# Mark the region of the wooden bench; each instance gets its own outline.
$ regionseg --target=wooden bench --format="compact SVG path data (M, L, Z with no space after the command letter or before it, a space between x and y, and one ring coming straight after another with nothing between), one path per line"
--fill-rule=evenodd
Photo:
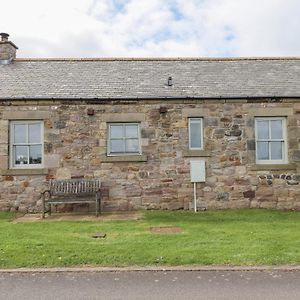
M69 179L65 180L49 180L49 189L43 193L42 202L43 209L42 214L42 218L45 218L45 213L48 212L51 216L51 205L63 204L90 203L95 203L96 209L96 218L100 212L100 191L101 183L99 179ZM46 212L46 207L47 203L50 209Z

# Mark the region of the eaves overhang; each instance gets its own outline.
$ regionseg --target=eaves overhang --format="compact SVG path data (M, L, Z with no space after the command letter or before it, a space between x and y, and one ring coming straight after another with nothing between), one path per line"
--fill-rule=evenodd
M282 99L299 99L300 102L300 95L286 95L280 96L276 95L276 96L272 95L258 96L248 96L242 95L240 96L218 96L213 97L193 96L178 96L144 97L80 97L76 98L60 97L0 97L0 101L32 101L30 100L37 101L42 101L46 100L55 101L65 100L70 101L87 101L91 100L100 101L107 101L120 100L124 101L128 100L132 101L133 100L227 100L234 99L236 100L241 99L245 100L246 99L253 99L260 100L258 99L264 100L269 99L271 102L273 98L275 100Z

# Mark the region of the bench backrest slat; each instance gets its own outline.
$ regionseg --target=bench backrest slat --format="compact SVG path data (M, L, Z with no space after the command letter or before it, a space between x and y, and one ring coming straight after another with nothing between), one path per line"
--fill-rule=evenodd
M50 180L49 185L50 194L53 195L58 195L71 194L75 195L86 194L91 194L96 192L100 190L101 183L99 179L68 179L64 180Z

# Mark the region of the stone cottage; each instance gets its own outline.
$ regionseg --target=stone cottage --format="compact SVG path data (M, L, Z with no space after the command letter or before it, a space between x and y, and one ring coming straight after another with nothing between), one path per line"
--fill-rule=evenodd
M17 46L2 32L0 46L0 210L33 211L41 210L41 194L50 178L100 178L102 182L102 210L165 209L188 209L192 207L193 191L190 175L190 161L195 160L205 161L206 170L205 181L197 184L197 205L208 209L253 208L300 209L300 58L165 58L49 59L16 59Z

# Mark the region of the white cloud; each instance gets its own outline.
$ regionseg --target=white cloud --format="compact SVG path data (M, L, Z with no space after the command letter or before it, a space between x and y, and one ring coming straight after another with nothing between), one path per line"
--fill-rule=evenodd
M236 1L221 0L217 1L212 1L215 5L210 7L210 13L207 14L211 16L215 13L215 23L212 27L219 27L225 24L232 28L235 36L235 40L233 44L237 55L243 55L247 56L254 55L299 55L300 45L300 41L297 37L300 31L300 20L299 16L300 8L300 2L296 0L274 0L270 1L266 0Z
M8 1L0 0L1 4L0 31L10 33L11 39L19 46L18 57L90 57L113 56L265 56L298 55L300 51L300 20L298 16L300 11L300 1L296 0L153 0L39 0L12 0Z

